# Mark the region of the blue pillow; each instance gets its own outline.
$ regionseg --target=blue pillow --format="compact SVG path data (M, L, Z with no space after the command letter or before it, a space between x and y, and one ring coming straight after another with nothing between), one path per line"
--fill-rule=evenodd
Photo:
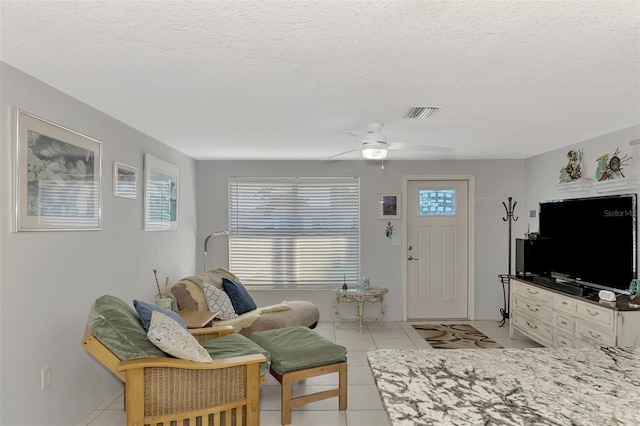
M134 300L133 303L135 309L146 332L148 332L151 320L152 312L157 311L164 314L169 317L173 319L186 329L188 329L183 319L176 313L170 310L157 306L157 305L144 302L138 300Z
M228 295L231 301L235 311L238 315L257 309L257 306L245 287L239 282L223 277L222 280L223 289Z

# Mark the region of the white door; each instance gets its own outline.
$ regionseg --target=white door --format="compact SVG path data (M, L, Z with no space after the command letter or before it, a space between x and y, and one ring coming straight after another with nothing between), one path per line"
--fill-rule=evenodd
M429 180L408 180L407 209L407 314L408 319L468 318L468 255L469 251L468 234L468 181L464 180L441 181Z

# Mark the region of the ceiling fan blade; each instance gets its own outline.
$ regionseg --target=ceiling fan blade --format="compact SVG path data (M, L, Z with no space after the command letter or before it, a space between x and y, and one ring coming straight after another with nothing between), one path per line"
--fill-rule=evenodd
M389 149L394 150L420 151L425 151L441 153L449 153L454 151L455 149L450 147L446 147L426 145L413 144L399 143L391 143Z
M326 158L325 160L328 160L333 159L340 156L345 155L352 152L359 151L360 151L360 148L357 148L349 150L343 152L332 155Z
M362 135L360 133L353 131L344 131L344 133L357 138L361 140L362 139Z

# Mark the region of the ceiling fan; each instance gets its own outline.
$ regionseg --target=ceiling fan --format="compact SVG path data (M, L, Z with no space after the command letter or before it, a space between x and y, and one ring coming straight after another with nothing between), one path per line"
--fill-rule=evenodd
M389 150L395 151L399 150L414 151L426 151L442 153L453 152L453 148L446 147L388 142L386 136L382 131L384 124L380 122L371 122L366 125L363 133L349 131L345 131L345 133L358 138L362 143L361 147L352 149L332 155L327 159L332 159L353 152L360 150L364 159L373 160L384 160L387 156Z

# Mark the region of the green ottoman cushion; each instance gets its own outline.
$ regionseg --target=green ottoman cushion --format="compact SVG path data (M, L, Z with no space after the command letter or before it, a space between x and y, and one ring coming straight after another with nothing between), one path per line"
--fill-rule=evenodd
M267 361L260 364L260 376L266 375L269 371L269 366L270 354L264 349L245 336L233 333L223 337L212 339L201 344L208 352L212 359L223 359L238 356L257 354L261 354L265 356Z
M347 361L347 351L345 347L332 342L324 337L305 327L297 326L253 333L251 339L271 354L271 370L280 375L290 372Z

